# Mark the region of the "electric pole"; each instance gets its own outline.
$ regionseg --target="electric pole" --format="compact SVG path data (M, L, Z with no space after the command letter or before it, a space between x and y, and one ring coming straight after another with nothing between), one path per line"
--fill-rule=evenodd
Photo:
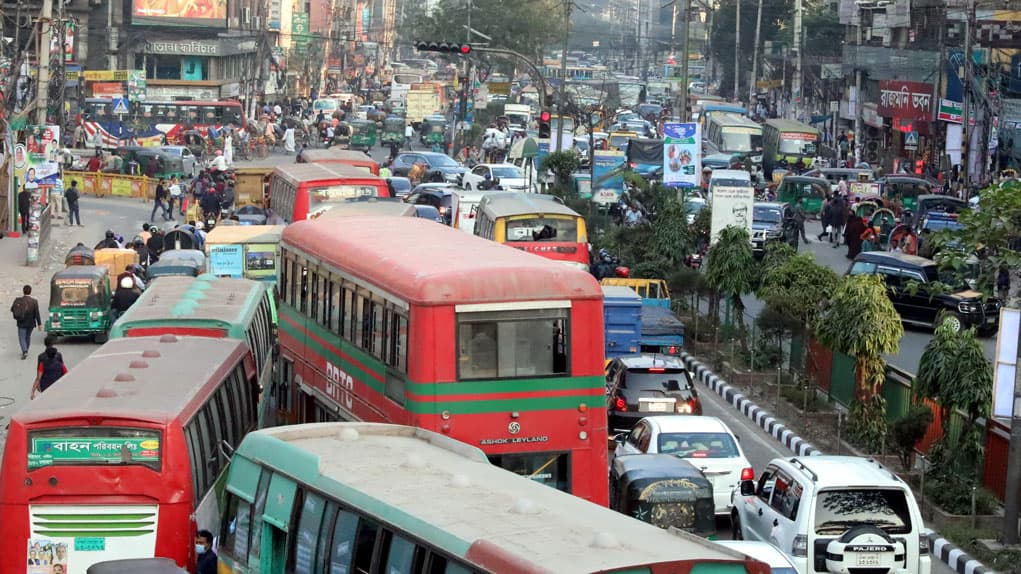
M971 107L970 103L973 84L972 55L972 44L973 30L975 23L975 0L969 0L966 17L964 48L964 72L962 96L962 153L961 173L965 186L965 194L970 195L967 190L970 182L970 168L972 153L972 131L970 123ZM1015 525L1018 517L1015 514Z
M688 77L689 73L689 56L690 48L689 44L690 34L690 22L691 0L685 0L684 16L682 29L683 31L683 52L681 56L682 77L684 78L682 91L683 97L681 108L681 121L686 123L689 119L687 109L688 109L689 91L690 81ZM675 10L676 8L676 0L675 1Z
M854 136L853 147L849 150L856 166L860 160L860 151L863 147L862 103L862 87L861 48L863 36L862 32L864 11L858 7L858 24L856 32L855 77L854 129Z
M52 0L43 0L42 12L39 23L42 28L41 39L37 56L39 63L39 79L37 87L36 116L36 125L46 125L49 95L51 47L53 28L52 12L53 12ZM64 49L61 45L61 54Z
M739 101L740 85L740 33L741 11L740 13L741 0L736 0L736 17L735 42L734 65L734 88L733 92L735 101Z
M556 127L556 134L551 133L551 137L556 137L556 144L555 151L560 152L563 148L563 117L565 109L565 96L567 77L567 59L571 12L573 5L573 0L563 0L564 16L564 31L561 58L561 80L559 88L558 100L557 104L558 110L558 119L554 124Z
M803 25L802 20L803 4L802 0L795 0L793 40L794 49L796 50L795 59L795 67L793 81L793 89L795 101L800 106L804 104L803 89L803 72L802 68L803 48Z
M749 111L750 113L754 105L757 88L757 80L760 38L762 17L763 0L758 0L757 17L754 42L752 67L749 94Z

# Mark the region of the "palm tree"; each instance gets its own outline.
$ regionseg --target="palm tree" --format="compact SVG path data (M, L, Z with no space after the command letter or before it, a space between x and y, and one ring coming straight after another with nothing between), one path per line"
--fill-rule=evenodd
M706 265L706 282L716 292L718 297L728 298L735 310L740 328L744 328L743 317L744 306L741 296L754 290L757 277L757 268L748 231L744 228L729 226L722 229L717 241L708 251Z
M897 352L903 329L900 318L886 294L886 287L882 277L870 275L849 276L840 282L816 326L816 334L821 343L836 351L849 355L855 362L856 392L850 411L850 434L861 446L874 452L878 450L886 433L885 409L886 403L880 392L885 379L885 362L882 355Z
M992 367L986 357L973 329L957 332L945 323L936 328L934 337L930 340L921 356L918 373L913 384L914 400L927 399L934 401L938 406L943 435L933 457L934 463L947 472L966 471L974 478L984 444L984 437L977 424L977 419L988 416L992 397ZM958 437L956 445L950 445L950 418L953 411L959 409L966 413L967 419ZM954 469L948 467L952 457ZM953 457L947 456L952 449Z

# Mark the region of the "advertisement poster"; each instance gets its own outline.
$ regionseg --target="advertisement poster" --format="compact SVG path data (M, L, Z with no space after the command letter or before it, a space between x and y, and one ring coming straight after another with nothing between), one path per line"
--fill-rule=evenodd
M227 0L209 0L201 2L192 2L184 0L132 0L132 23L160 26L224 27L226 23L227 13Z
M699 123L665 123L663 129L664 135L663 184L668 187L696 187L700 184L701 172L701 137Z
M610 151L596 150L593 155L595 180L592 184L592 202L606 205L613 204L619 200L623 191L623 177L622 172L613 173L626 162L625 151Z
M746 229L751 237L753 214L754 188L750 186L745 187L717 186L712 189L711 204L711 243L715 243L724 227L734 226Z
M245 259L242 245L215 245L209 247L209 272L217 277L243 278Z
M28 549L27 574L66 574L68 565L67 554L67 544L63 542L58 542L43 538L29 538L28 543Z
M245 277L252 279L275 278L276 272L276 244L248 244L245 255Z

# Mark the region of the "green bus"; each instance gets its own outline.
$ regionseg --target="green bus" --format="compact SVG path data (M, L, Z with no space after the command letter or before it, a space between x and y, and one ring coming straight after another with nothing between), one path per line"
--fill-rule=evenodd
M820 134L819 130L808 125L794 120L782 119L770 119L765 124L763 130L763 169L767 178L772 178L773 168L782 167L784 162L789 166L793 166L800 160L806 168L810 167L817 152L817 147Z
M492 465L482 450L440 434L412 427L367 423L315 423L267 429L248 434L233 455L226 486L227 494L219 536L220 572L269 574L360 573L388 572L442 574L608 573L633 574L766 574L768 565L682 531L662 529Z
M115 322L110 331L110 339L163 335L168 334L245 340L252 352L261 390L267 388L271 380L276 349L276 333L277 315L274 297L266 282L248 279L220 278L207 274L196 277L163 277L149 285L136 302ZM268 420L261 413L260 420Z

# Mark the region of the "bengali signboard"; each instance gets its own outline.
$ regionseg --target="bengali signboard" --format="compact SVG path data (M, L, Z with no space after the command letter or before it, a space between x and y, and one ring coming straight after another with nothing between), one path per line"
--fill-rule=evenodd
M161 447L159 438L155 436L137 437L33 437L27 458L29 470L60 463L116 463L125 461L155 463L159 463Z
M699 185L701 176L701 143L700 126L696 123L664 123L663 184L669 187L694 187Z
M946 99L941 99L937 117L938 120L954 123L962 123L963 111L962 103Z
M896 80L880 80L880 96L878 108L879 116L893 118L912 119L922 121L929 121L932 117L933 84L917 82Z
M225 244L221 245L214 245L209 247L209 271L213 276L222 277L242 278L244 274L245 259L243 246L239 244Z
M175 26L225 28L227 23L227 0L205 0L201 2L184 2L180 0L132 0L131 4L132 16L132 24L136 25L157 26Z

